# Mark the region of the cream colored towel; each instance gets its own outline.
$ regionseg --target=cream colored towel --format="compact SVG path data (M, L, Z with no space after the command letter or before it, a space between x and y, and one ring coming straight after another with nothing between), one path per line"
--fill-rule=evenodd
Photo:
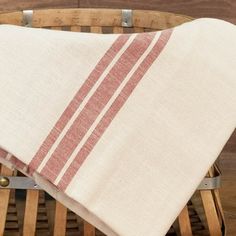
M169 30L160 32L122 35L103 35L55 31L0 25L0 131L1 161L22 171L35 179L40 186L71 209L109 235L132 236L150 236L165 235L171 225L219 154L236 125L236 27L223 21L208 19L200 19Z

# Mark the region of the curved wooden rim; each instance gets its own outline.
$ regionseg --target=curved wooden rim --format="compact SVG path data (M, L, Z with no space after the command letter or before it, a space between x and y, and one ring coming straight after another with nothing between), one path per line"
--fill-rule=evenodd
M59 27L68 26L104 26L121 27L122 19L122 9L97 9L81 8L79 9L58 9L38 10L34 10L33 16L32 27L54 27L61 26ZM133 27L138 27L154 29L163 29L170 28L183 23L193 20L193 18L186 16L172 13L156 11L148 10L133 10L132 16Z
M102 27L122 27L122 9L111 9L89 8L75 8L73 9L54 9L34 10L33 13L32 27L62 27L66 26L75 27L79 26ZM180 15L173 13L149 10L132 10L132 20L133 24L132 27L137 28L146 28L156 30L160 30L168 28L174 27L183 23L193 20L193 18L184 15ZM23 25L23 15L22 11L16 11L14 12L0 12L0 24L8 24Z

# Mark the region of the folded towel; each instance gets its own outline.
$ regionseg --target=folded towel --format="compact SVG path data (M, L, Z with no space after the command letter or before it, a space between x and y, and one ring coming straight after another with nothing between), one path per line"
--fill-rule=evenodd
M1 162L14 167L31 177L45 190L68 207L109 235L134 236L150 236L165 235L171 225L219 154L236 125L236 29L234 25L214 19L201 19L167 30L158 32L118 35L103 35L83 33L63 32L2 25L0 29L0 131Z

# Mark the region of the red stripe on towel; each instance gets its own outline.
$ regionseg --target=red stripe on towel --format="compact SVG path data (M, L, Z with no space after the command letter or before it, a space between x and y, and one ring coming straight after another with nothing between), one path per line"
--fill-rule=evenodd
M148 33L144 34L138 34L129 46L117 61L113 67L94 93L78 116L61 141L52 155L40 173L41 174L52 182L54 182L60 172L70 157L77 146L81 141L104 108L127 75L147 49L155 36L155 33Z
M10 161L13 165L13 167L14 165L17 169L22 170L24 169L28 166L20 160L14 156L13 155L10 159Z
M130 35L122 35L118 37L118 38L108 50L96 66L87 79L81 87L59 119L43 143L32 160L29 165L28 171L30 175L31 173L37 169L57 139L64 128L78 108L81 104L84 99L97 81L104 71L122 48L130 37Z
M160 54L164 48L168 41L171 35L172 30L163 31L160 37L150 53L147 56L141 64L127 83L111 106L97 126L86 142L80 150L75 158L63 176L58 184L58 188L65 191L67 187L70 183L73 178L96 144L99 140L114 118L126 101L139 82L143 77L152 64Z
M8 152L1 148L0 149L0 157L2 158L6 158L6 157L8 153Z

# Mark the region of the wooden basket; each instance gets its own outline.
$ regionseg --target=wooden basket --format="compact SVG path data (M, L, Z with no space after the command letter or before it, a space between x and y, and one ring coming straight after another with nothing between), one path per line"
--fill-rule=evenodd
M156 11L138 10L96 9L52 9L48 10L39 10L23 12L16 12L0 13L0 24L11 24L41 28L82 32L105 33L125 33L155 31L173 27L192 20L191 17ZM39 235L53 235L57 236L66 235L82 235L87 236L104 235L91 225L83 220L67 209L60 203L49 197L44 191L27 189L23 192L15 189L8 189L0 188L0 235L22 235L26 236ZM219 236L224 235L224 220L218 190L213 188L209 189L204 188L196 192L180 214L178 218L169 231L168 235L181 235L185 236L196 235L206 235ZM22 175L15 170L11 170L2 165L1 170L2 177L14 175ZM207 180L217 178L218 172L216 167L212 167L209 171Z

